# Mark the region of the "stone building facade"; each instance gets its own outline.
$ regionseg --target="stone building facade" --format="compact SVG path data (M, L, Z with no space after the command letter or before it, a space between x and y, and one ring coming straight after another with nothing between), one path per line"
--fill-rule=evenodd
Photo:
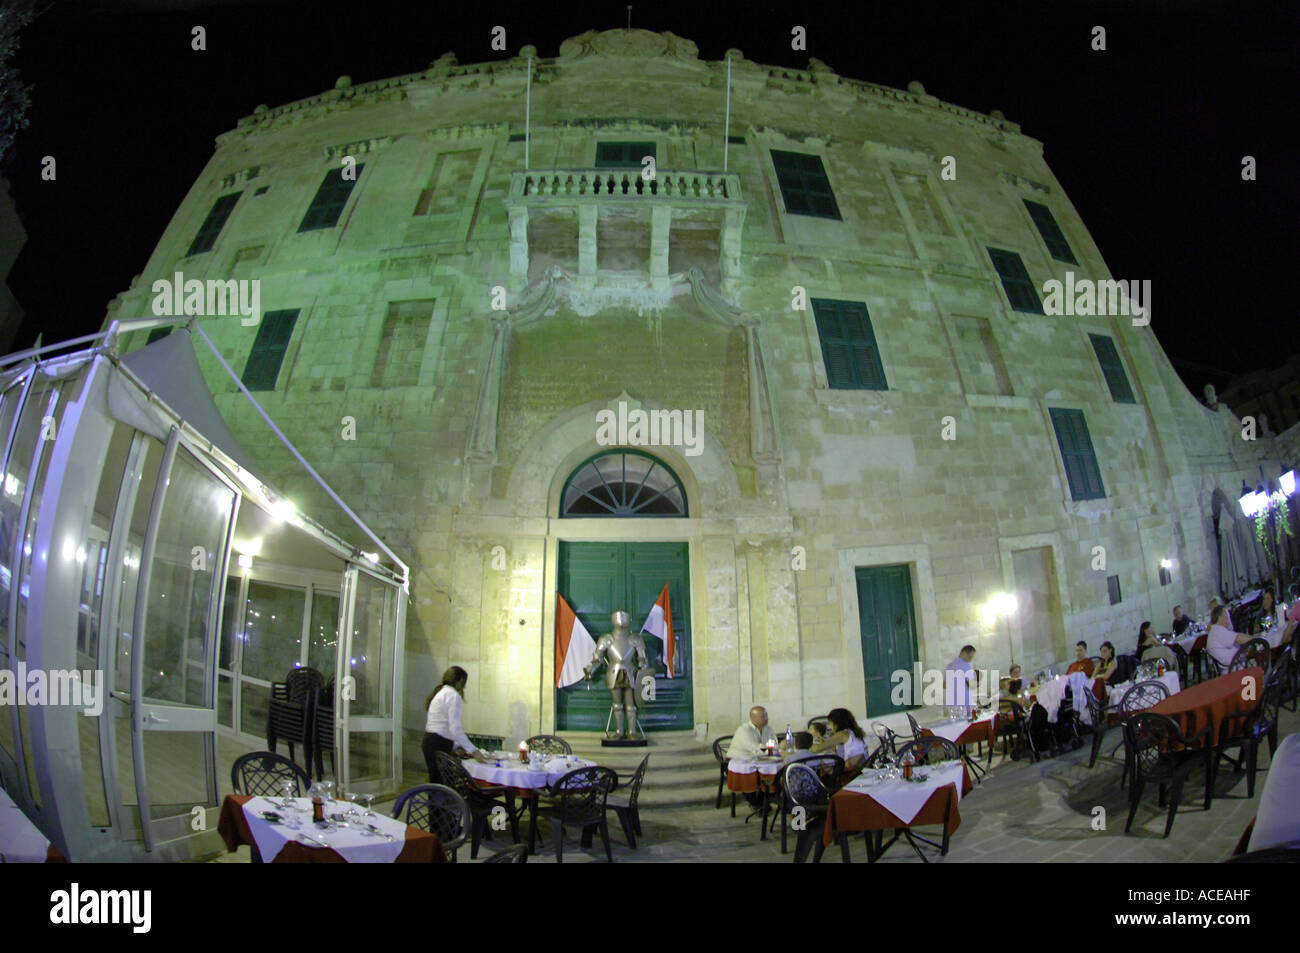
M261 279L262 324L209 315L200 322L272 417L348 503L413 567L407 635L406 735L418 741L423 697L446 664L469 669L468 728L513 735L587 726L590 705L556 690L553 657L558 591L597 634L609 627L599 593L640 594L629 609L638 625L669 573L682 654L677 678L658 682L672 711L651 726L727 734L752 703L767 703L776 722L798 721L840 704L873 717L890 711L890 673L916 665L940 669L968 642L985 668L1038 667L1066 657L1075 639L1130 645L1142 618L1164 622L1174 602L1203 609L1217 586L1210 497L1279 464L1270 440L1244 441L1229 411L1208 411L1180 383L1149 326L1130 317L1037 314L1045 281L1114 277L1035 142L1010 121L942 102L914 83L906 92L846 78L815 58L804 71L764 66L730 50L730 127L724 130L729 63L701 61L694 43L669 33L619 30L574 36L549 60L528 46L516 57L466 67L448 53L420 73L353 86L253 113L223 135L138 280L111 305L109 319L150 316L155 279ZM203 372L231 426L266 472L316 515L329 508L202 347ZM620 449L599 440L598 412L702 411L697 444L645 446L581 472L589 460ZM628 462L640 476L651 463L680 508L592 517L593 487ZM987 611L996 592L1017 592L1020 607L1009 620Z

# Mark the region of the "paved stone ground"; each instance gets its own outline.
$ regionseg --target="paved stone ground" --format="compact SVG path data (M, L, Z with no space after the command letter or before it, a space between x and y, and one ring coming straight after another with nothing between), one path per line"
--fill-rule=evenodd
M1155 789L1148 787L1129 836L1123 832L1129 804L1127 791L1119 788L1123 751L1114 759L1107 757L1121 736L1113 730L1107 734L1097 765L1087 768L1090 740L1079 751L1033 763L1003 759L999 748L991 775L961 801L961 826L952 837L948 857L927 849L928 858L939 863L992 862L1217 862L1226 859L1254 814L1270 761L1266 743L1261 750L1255 798L1246 799L1246 775L1233 776L1230 764L1221 766L1211 811L1203 810L1204 774L1197 768L1190 777L1169 839L1162 839L1165 811L1157 806ZM635 851L628 848L612 812L609 817L615 862L704 862L717 863L792 862L792 853L781 855L779 832L760 842L757 819L746 824L747 805L740 799L734 820L724 792L724 807L657 808L642 814L643 835ZM564 863L605 862L598 836L592 849L583 851L575 834L566 837ZM900 841L888 851L880 863L921 863L913 851ZM1300 730L1300 714L1282 710L1279 738ZM548 835L527 863L555 863ZM852 862L866 863L865 844L860 836L852 841ZM510 840L498 838L481 846L479 862ZM1093 812L1097 805L1105 809L1105 830L1092 830ZM827 849L823 863L840 863L839 849ZM222 859L247 862L247 847ZM468 849L463 847L458 860L468 862ZM927 837L938 828L920 830Z

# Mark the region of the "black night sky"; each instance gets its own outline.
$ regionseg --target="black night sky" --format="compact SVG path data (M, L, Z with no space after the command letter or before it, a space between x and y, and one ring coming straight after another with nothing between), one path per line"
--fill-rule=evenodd
M812 55L846 76L902 88L914 78L943 100L983 112L997 108L1045 146L1045 157L1089 227L1115 277L1153 280L1154 330L1193 393L1234 373L1279 364L1294 348L1296 314L1287 289L1300 261L1300 160L1296 146L1300 8L1285 2L996 2L806 4L789 2L669 4L634 0L633 26L674 32L699 44L701 58L717 61L732 46L756 62L804 68ZM357 83L421 70L450 49L462 64L508 58L529 42L550 58L568 35L626 25L626 3L455 4L430 0L294 3L166 0L37 0L47 10L23 33L16 63L33 88L30 121L4 165L30 238L9 279L28 316L15 347L28 346L40 331L46 343L97 330L109 300L139 272L180 201L212 154L214 138L262 102L274 106L325 91L345 72ZM490 31L497 23L507 28L508 53L490 50ZM790 29L797 24L807 28L808 52L790 50ZM190 50L190 29L197 24L207 28L207 52ZM41 181L40 161L47 154L58 159L57 182ZM1107 51L1090 50L1092 26L1107 27ZM1241 181L1242 156L1258 160L1258 181Z

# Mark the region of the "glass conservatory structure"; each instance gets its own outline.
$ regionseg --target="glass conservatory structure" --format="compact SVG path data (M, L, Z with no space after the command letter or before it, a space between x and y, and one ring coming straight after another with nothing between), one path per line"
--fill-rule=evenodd
M334 747L323 759L343 790L396 792L401 778L400 692L408 570L400 560L363 552L297 511L290 501L258 479L217 411L201 375L189 329L182 328L123 358L118 352L120 334L148 321L117 324L99 335L6 358L0 366L0 440L4 444L0 497L0 784L54 845L70 860L188 859L219 848L215 831L220 799L231 791L230 766L242 752L265 749L270 688L296 666L313 666L332 679Z

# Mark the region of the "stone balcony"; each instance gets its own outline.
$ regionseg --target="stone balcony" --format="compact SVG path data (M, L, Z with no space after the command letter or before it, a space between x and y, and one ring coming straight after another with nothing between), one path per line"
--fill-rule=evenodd
M521 288L554 264L576 273L578 281L592 289L603 274L647 276L653 287L667 288L670 274L694 265L712 273L725 294L739 281L741 235L747 203L742 199L738 174L689 170L657 170L653 178L645 179L640 168L620 169L534 169L513 172L507 203L510 226L510 262L513 291Z

